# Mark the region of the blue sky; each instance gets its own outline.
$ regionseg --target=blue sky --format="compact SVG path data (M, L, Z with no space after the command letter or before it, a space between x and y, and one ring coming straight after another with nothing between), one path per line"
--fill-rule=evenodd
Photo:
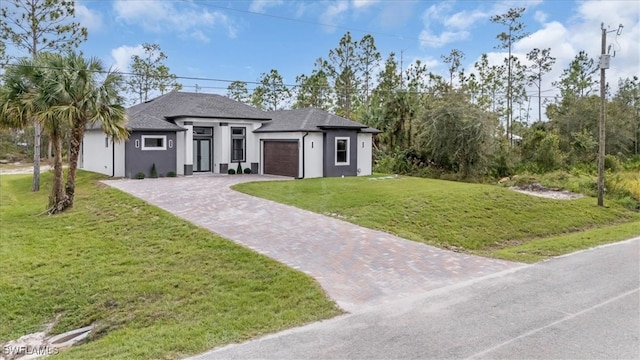
M552 73L548 75L543 88L553 95L551 81L556 79L578 51L585 50L596 59L600 50L600 24L616 29L620 23L624 25L623 35L609 34L608 41L616 52L606 76L611 80L640 74L640 1L553 1L549 0L497 1L330 0L324 1L277 0L231 1L194 0L186 1L154 0L128 0L122 1L82 0L77 2L77 17L89 30L89 39L80 47L86 55L99 57L107 64L126 71L131 54L141 54L141 43L157 43L168 56L166 63L175 75L202 79L180 79L185 91L194 91L197 83L203 92L225 93L228 82L203 79L256 81L262 73L274 68L278 70L287 84L294 84L296 75L311 72L315 59L326 56L347 30L356 40L371 32L384 59L391 52L402 53L404 68L417 59L426 63L430 71L445 74L445 67L439 57L454 48L465 52L464 66L470 70L482 53L488 53L491 62L501 62L505 55L494 48L497 44L496 35L504 29L488 20L490 16L504 12L511 7L526 7L524 22L531 35L514 45L514 52L522 57L533 48L550 48L557 62Z

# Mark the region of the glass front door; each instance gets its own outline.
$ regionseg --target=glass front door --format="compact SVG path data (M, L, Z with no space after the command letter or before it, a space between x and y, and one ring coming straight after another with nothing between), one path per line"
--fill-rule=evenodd
M193 139L193 172L211 172L211 139Z

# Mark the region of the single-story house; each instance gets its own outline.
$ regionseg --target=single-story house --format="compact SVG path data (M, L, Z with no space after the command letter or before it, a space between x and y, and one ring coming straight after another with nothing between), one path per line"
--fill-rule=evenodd
M159 175L164 176L171 172L180 175L191 175L195 173L212 173L227 174L229 169L237 169L238 162L243 169L249 168L253 173L279 175L300 178L370 175L372 170L372 135L380 131L319 109L312 108L266 112L220 95L174 91L127 109L130 138L120 143L111 141L100 128L87 128L81 148L80 168L112 176L134 178L139 172L148 177L154 164Z

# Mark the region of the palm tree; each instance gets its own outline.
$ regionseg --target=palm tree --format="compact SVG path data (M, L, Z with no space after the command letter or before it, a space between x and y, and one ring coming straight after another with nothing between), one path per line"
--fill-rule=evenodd
M68 207L72 207L75 193L75 181L81 144L84 136L85 129L90 126L99 126L112 139L118 141L124 140L128 137L126 112L122 104L125 100L119 93L124 81L122 75L110 69L106 71L101 61L96 58L86 59L78 54L72 53L64 57L59 58L60 63L55 67L66 70L57 72L61 75L58 85L53 90L59 104L50 108L50 112L56 117L62 119L65 124L69 124L71 131L71 139L69 159L69 167L65 190L68 200Z
M34 119L40 123L55 146L53 187L49 201L49 214L57 213L73 206L75 190L75 181L80 147L86 126L100 126L110 138L120 141L127 138L126 123L127 119L125 109L121 104L124 100L117 91L122 88L123 80L121 75L110 70L106 72L101 62L94 58L88 60L78 54L72 53L66 55L43 53L33 60L22 60L15 66L10 66L5 75L5 84L0 90L0 124L10 127L23 127L28 123L27 119ZM62 157L62 134L70 128L71 138L69 160L69 169L66 185L63 186Z
M35 119L43 128L43 132L50 137L55 149L53 186L50 194L48 207L52 208L56 203L64 202L67 197L64 191L62 176L62 158L61 154L62 144L62 131L60 122L56 118L45 115L51 103L51 94L43 90L51 81L46 67L39 65L49 58L50 54L42 54L42 58L38 60L34 59L21 59L15 66L11 66L6 70L4 85L0 90L0 123L3 127L16 128L24 128Z

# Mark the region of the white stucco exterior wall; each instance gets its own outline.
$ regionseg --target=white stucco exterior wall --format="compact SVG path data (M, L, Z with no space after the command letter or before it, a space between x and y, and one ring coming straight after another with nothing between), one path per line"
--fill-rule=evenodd
M305 178L312 178L323 177L324 173L323 166L323 133L309 133L305 139Z
M81 169L111 176L121 177L124 176L124 142L114 143L109 139L103 131L87 131L85 133L82 145L82 154ZM113 168L115 162L115 169Z
M115 168L114 177L125 177L125 141L121 142L117 142L113 143L115 150L114 155L115 153Z
M357 168L359 169L358 176L367 176L372 174L372 133L358 133L357 138Z
M185 147L186 141L185 143L186 132L176 132L176 154L177 158L176 167L176 175L184 175L184 167L186 158L185 157L186 148Z

